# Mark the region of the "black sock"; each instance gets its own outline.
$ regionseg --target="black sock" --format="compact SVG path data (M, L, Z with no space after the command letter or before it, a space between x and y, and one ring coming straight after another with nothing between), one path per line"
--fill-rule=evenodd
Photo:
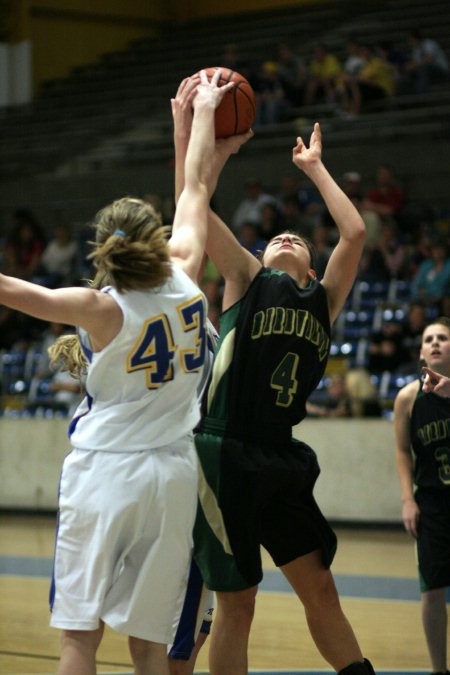
M363 662L355 662L349 665L343 669L339 671L338 675L375 675L375 672L370 662L365 658Z

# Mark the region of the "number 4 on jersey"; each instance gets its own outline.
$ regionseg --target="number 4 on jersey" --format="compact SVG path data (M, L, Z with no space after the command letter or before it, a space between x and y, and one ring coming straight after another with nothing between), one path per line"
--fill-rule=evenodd
M299 355L294 353L288 352L279 364L272 374L270 386L277 391L276 405L283 407L290 407L298 387L297 372L299 360Z

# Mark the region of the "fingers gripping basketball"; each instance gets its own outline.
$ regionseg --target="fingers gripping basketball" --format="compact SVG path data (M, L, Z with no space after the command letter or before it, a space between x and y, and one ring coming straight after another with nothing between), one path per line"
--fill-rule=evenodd
M235 83L235 86L225 94L221 102L215 112L215 132L216 138L226 138L238 134L244 133L250 129L254 122L256 106L255 97L253 90L247 79L237 72L227 68L220 67L221 73L218 86L222 86L231 81ZM204 68L209 79L212 76L218 67Z

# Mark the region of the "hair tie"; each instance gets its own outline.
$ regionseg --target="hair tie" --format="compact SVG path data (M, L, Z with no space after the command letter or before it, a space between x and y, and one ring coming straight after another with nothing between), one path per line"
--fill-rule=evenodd
M112 234L120 236L126 236L126 234L123 230L119 229L118 229Z

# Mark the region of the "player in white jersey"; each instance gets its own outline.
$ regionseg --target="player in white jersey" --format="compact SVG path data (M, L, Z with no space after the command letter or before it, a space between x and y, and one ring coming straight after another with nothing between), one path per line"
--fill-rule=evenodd
M52 625L63 630L58 675L91 675L96 672L95 657L106 624L128 636L135 675L168 675L167 644L173 640L173 616L187 576L192 547L192 530L197 500L197 471L191 431L199 419L197 392L205 361L205 301L196 284L206 239L208 202L211 194L208 179L214 160L214 111L231 84L218 88L219 70L209 82L204 71L187 102L195 108L185 168L186 185L177 205L170 241L153 208L139 199L119 199L96 215L96 245L92 255L97 272L91 288L50 289L0 274L0 304L45 320L79 327L84 353L76 336L57 343L52 355L76 372L86 364L87 411L76 419L70 430L73 448L64 462L60 485L59 518L51 595Z

